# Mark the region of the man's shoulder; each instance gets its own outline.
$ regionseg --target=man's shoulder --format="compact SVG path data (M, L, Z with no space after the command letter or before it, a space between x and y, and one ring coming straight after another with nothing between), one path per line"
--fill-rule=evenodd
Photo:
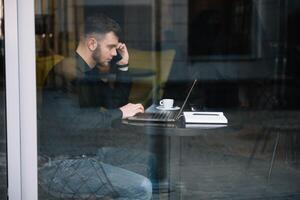
M73 57L65 57L63 60L55 65L54 64L54 69L56 70L60 70L64 69L64 70L68 68L76 68L76 59Z
M68 78L75 78L77 74L77 66L76 59L73 57L66 57L59 63L55 65L53 69L55 74L61 76Z

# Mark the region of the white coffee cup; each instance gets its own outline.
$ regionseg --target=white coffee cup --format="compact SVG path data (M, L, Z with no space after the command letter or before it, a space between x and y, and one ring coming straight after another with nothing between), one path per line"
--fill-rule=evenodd
M174 100L172 99L162 99L159 103L163 108L168 109L172 108L174 103Z

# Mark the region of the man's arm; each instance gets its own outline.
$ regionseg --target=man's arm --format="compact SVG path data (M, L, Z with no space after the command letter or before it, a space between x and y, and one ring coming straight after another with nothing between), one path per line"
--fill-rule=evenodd
M111 127L111 124L116 120L120 120L123 115L121 109L114 109L103 111L99 108L91 107L87 107L81 108L78 104L78 99L76 95L68 94L63 91L59 90L48 90L43 92L43 104L42 119L51 123L56 122L67 127L80 125L79 128L104 128Z
M113 99L112 99L114 107L119 107L128 103L128 98L129 96L132 83L132 79L128 71L129 63L129 54L126 46L125 43L119 43L117 47L118 55L118 60L112 62L112 67L117 76L116 75L116 80L114 85L113 96L112 94Z
M66 125L67 127L80 125L80 127L85 128L99 128L110 127L114 120L121 119L123 115L121 109L115 109L104 111L100 111L100 108L90 107L81 108L79 104L79 97L75 86L73 81L76 80L72 77L71 79L67 78L66 74L60 73L65 63L61 63L52 69L48 75L43 91L42 108L42 116L43 121L52 123L54 121L62 125ZM74 66L73 64L68 66Z
M140 104L126 104L126 105L116 109L102 110L98 108L91 107L79 108L76 96L73 96L62 91L53 91L49 90L44 92L43 102L43 106L42 119L51 124L56 123L59 128L59 124L64 127L80 127L81 129L100 128L107 128L111 127L112 123L118 120L124 119L135 115L140 112L144 112L144 107Z
M122 71L118 70L116 73L116 79L114 85L112 96L113 107L119 107L124 105L128 103L128 99L130 94L132 84L132 80L130 75L128 71Z

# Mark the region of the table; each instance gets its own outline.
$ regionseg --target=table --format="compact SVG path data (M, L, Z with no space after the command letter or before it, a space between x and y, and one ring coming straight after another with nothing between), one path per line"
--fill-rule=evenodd
M159 161L160 169L158 169L159 175L157 179L158 184L153 186L162 192L169 192L174 189L181 191L184 191L180 188L185 186L181 179L180 169L175 180L170 175L170 161L173 157L178 160L179 164L182 163L181 151L184 147L181 140L185 137L193 137L211 135L221 136L234 134L237 132L243 136L242 140L248 141L249 151L253 145L251 137L258 135L260 135L263 128L269 125L269 121L272 121L271 125L276 127L283 123L289 126L291 122L294 125L294 121L299 119L300 113L299 111L293 112L281 110L275 111L259 111L256 110L252 111L233 111L225 112L226 117L229 119L229 123L227 127L194 127L196 128L189 127L185 127L182 119L174 124L162 124L140 123L135 123L123 122L123 124L127 129L131 129L133 131L137 129L144 131L145 135L152 138L152 143L149 150L153 152L160 158ZM173 199L182 199L182 193L172 192L168 195ZM177 143L177 149L174 149L171 144L175 144ZM282 123L275 122L272 120L277 120L279 118ZM242 133L243 130L250 130L251 132L246 131Z
M157 165L156 169L157 177L156 181L153 184L153 191L162 193L169 192L173 190L177 187L184 187L180 180L174 181L170 179L170 164L172 159L178 159L179 166L182 162L181 153L182 150L181 139L183 137L202 136L206 134L217 134L218 131L224 133L224 128L227 129L227 125L204 125L206 124L195 126L186 126L183 117L175 123L164 123L142 122L134 122L126 120L123 120L123 126L128 132L128 129L134 129L131 131L136 131L136 126L141 131L143 131L147 137L149 137L151 142L149 148L150 152L154 154L157 160ZM179 179L180 179L180 169L178 173ZM175 148L179 145L179 149ZM176 181L176 184L171 184Z

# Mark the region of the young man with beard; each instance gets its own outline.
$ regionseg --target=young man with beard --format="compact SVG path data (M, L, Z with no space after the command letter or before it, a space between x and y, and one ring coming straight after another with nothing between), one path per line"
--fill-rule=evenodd
M73 57L65 59L54 67L50 72L47 79L45 88L61 90L70 93L77 93L80 107L93 107L100 106L109 110L99 113L99 118L102 118L102 123L97 125L107 127L116 119L127 118L140 112L144 112L144 107L140 104L135 104L127 103L130 90L130 77L128 72L129 56L126 45L119 41L120 28L118 24L111 19L102 15L98 15L97 17L93 16L89 17L84 28L84 32L80 37L79 44ZM112 81L113 76L106 73L116 74L115 80Z
M99 14L88 17L85 21L84 31L80 36L80 40L75 53L70 58L66 58L61 62L54 66L47 78L43 93L43 110L39 130L41 141L40 148L43 148L50 143L54 145L59 149L58 143L62 142L64 135L72 144L72 138L79 134L85 133L91 135L97 135L102 128L107 128L111 127L113 122L130 117L145 110L141 104L135 104L127 103L130 90L130 76L128 72L129 62L129 56L127 48L124 43L119 42L120 27L115 21L103 15ZM146 177L118 167L105 163L101 160L104 177L101 178L106 181L105 186L111 186L110 192L98 190L97 192L104 195L117 194L114 198L127 199L151 199L152 191L151 183ZM66 153L65 149L70 148L63 143L64 148L63 153ZM79 145L70 144L76 147L80 152ZM47 151L54 151L51 148ZM126 152L122 152L126 156Z

